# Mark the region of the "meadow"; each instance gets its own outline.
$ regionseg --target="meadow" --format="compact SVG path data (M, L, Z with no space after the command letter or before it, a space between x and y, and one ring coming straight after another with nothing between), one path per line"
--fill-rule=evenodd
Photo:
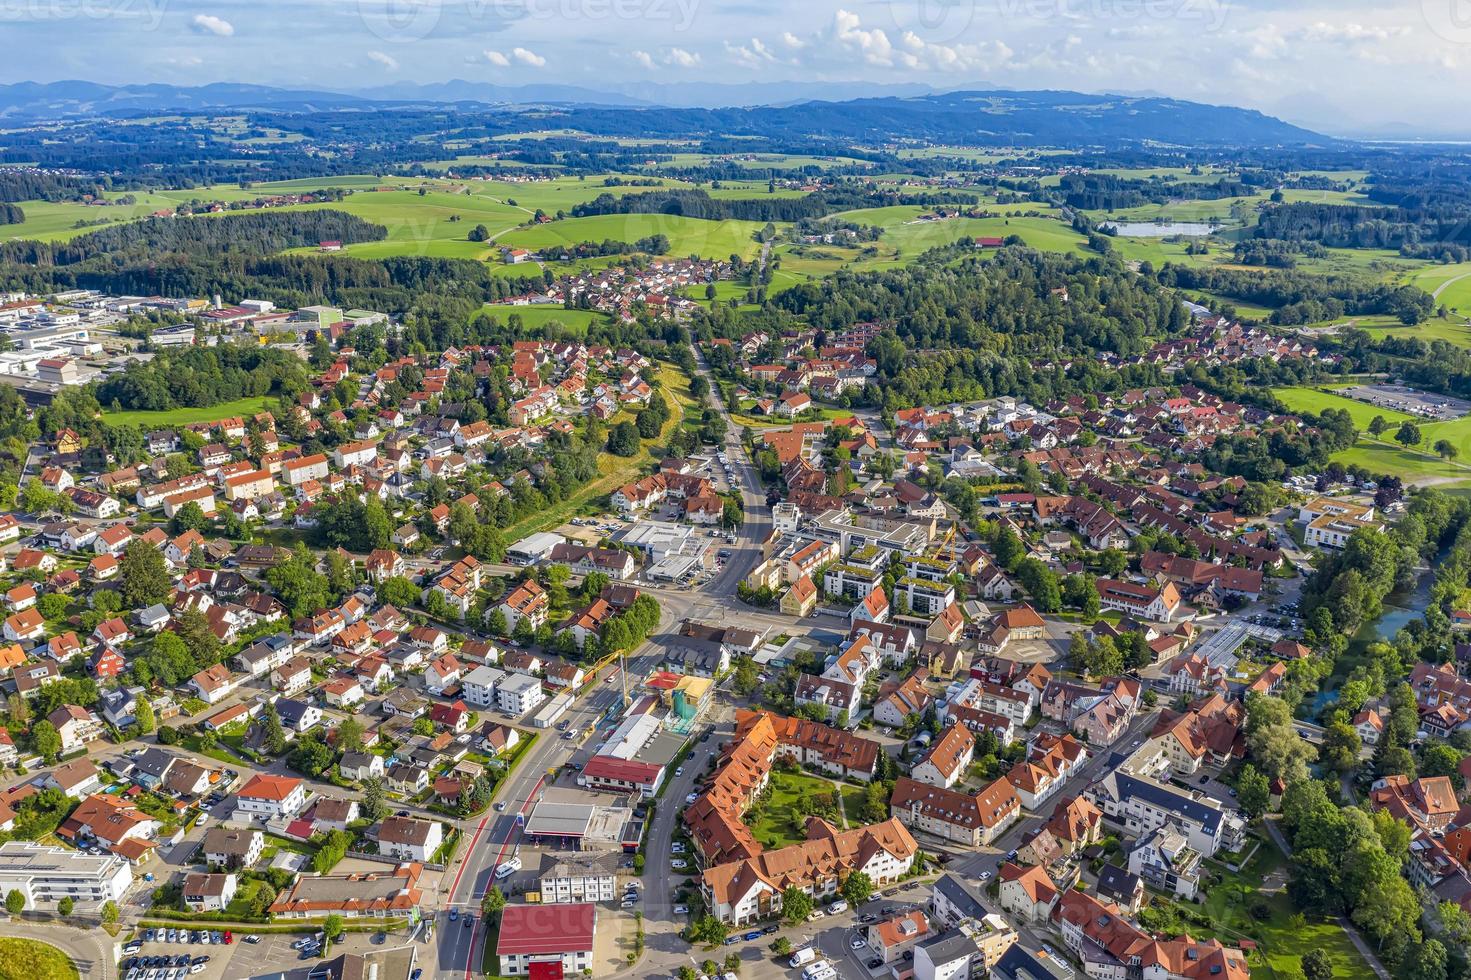
M1272 389L1272 393L1292 411L1319 414L1326 409L1347 410L1355 427L1362 431L1366 430L1374 417L1381 416L1387 423L1396 426L1406 421L1415 421L1414 417L1408 414L1388 409L1382 409L1351 398L1318 388L1302 387L1281 387Z
M233 417L248 417L263 411L275 410L278 400L274 395L241 399L204 408L183 408L154 411L143 410L129 411L112 411L104 409L101 420L110 425L134 425L146 430L155 428L201 422L210 422Z
M499 322L510 323L513 318L517 318L524 329L540 329L550 324L559 325L565 333L580 337L585 336L590 326L596 323L609 323L611 318L606 314L592 310L569 310L557 305L521 306L487 305L484 311Z
M572 218L510 231L499 240L499 244L535 249L553 245L573 245L585 241L619 240L628 242L658 234L666 235L670 242L669 254L680 256L694 254L712 258L724 258L736 253L746 258L755 257L760 248L754 237L763 227L763 223L737 220L713 221L664 214L615 214Z

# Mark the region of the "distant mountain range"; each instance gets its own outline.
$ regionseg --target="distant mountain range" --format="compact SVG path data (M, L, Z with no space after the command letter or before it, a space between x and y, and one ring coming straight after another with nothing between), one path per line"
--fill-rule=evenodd
M1202 145L1324 144L1331 139L1253 110L1211 105L1149 95L1099 95L1062 91L957 91L937 93L924 86L890 86L861 83L769 83L741 86L696 83L677 87L651 84L599 91L568 85L500 86L456 80L441 83L387 86L347 93L228 83L190 87L156 84L114 86L81 81L0 85L0 120L10 124L48 120L216 110L341 111L454 104L468 109L493 107L528 112L527 128L568 127L599 134L668 137L699 135L747 135L865 141L908 139L969 143L1002 141L1018 145L1076 146L1151 143Z
M834 102L813 101L794 105L713 109L576 107L545 114L544 122L594 133L663 136L693 133L787 137L805 136L862 142L915 139L946 143L1002 143L1025 146L1082 146L1151 143L1161 144L1249 146L1332 143L1332 139L1253 110L1208 105L1167 98L1085 94L1065 91L960 91L909 98L885 97Z

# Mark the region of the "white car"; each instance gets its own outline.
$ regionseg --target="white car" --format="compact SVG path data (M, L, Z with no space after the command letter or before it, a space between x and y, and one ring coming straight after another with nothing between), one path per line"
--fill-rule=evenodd
M979 880L984 881L989 880L992 876L992 872L988 871L982 871L979 876Z
M865 947L867 944L864 938L860 936L855 936L850 941L850 948L854 950L859 950Z
M822 909L814 909L808 918L814 920L824 918L826 914Z
M676 905L672 908L675 914L689 914L689 907L685 905Z
M699 796L699 792L692 792L686 795L686 803L691 804L698 800Z
M685 845L680 841L674 841L671 846L671 852L678 854L683 853L685 849Z

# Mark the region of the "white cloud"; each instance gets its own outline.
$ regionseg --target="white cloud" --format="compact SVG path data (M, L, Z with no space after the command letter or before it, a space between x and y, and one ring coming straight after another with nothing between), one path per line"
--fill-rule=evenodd
M1354 23L1334 24L1323 22L1316 22L1303 29L1298 35L1302 40L1314 42L1354 44L1363 42L1384 41L1407 34L1409 29L1401 26L1392 28Z
M782 42L785 46L794 50L798 50L807 46L807 42L804 41L791 32L784 32L781 38Z
M748 45L735 45L725 41L725 49L734 61L747 68L757 68L777 61L776 57L768 47L757 38L752 38Z
M545 58L523 47L517 47L512 50L512 57L517 61L525 65L537 68L545 66L546 62Z
M183 55L181 56L172 56L164 59L164 63L171 67L178 68L191 69L199 67L203 64L203 59L195 55Z
M871 64L887 67L893 65L893 47L886 33L880 28L869 30L863 29L858 15L842 8L835 12L833 20L833 34L841 44L859 51L865 60Z
M631 56L636 63L647 70L653 70L655 67L654 59L648 52L641 50L636 50L631 53Z
M483 57L491 64L497 67L510 67L510 60L502 53L495 50L486 50Z
M1000 40L965 43L939 43L928 41L913 30L906 30L894 41L882 28L864 28L860 16L847 10L837 10L828 35L846 54L857 53L869 64L880 67L937 72L963 72L999 70L1012 62L1015 52Z
M234 26L229 22L216 16L205 14L198 14L191 20L191 27L196 33L209 34L221 37L228 37L234 35Z
M664 63L681 68L691 68L699 66L701 62L701 57L698 53L694 53L679 47L674 47L669 49L664 58Z
M370 51L367 55L368 59L380 65L390 71L395 71L399 68L399 64L397 60L391 56L381 51Z

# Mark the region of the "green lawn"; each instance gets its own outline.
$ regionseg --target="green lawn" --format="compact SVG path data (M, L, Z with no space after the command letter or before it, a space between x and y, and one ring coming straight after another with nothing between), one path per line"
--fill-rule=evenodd
M1243 937L1255 940L1261 949L1250 957L1252 968L1269 967L1265 974L1284 980L1301 977L1300 957L1312 949L1323 949L1332 960L1335 977L1364 977L1372 974L1347 935L1334 921L1310 917L1300 920L1285 892L1286 860L1270 841L1264 842L1241 873L1221 871L1222 881L1204 888L1204 911L1214 932L1224 941L1238 941ZM1270 907L1270 916L1262 921L1251 916L1250 907L1264 901Z
M1379 408L1322 390L1304 387L1273 388L1273 393L1293 411L1319 413L1326 408L1347 409L1361 434L1359 442L1354 446L1334 454L1333 459L1346 465L1359 465L1373 473L1395 475L1411 483L1431 482L1451 486L1471 483L1471 468L1466 463L1471 460L1471 416L1448 422L1419 422L1408 414ZM1418 446L1407 449L1392 441L1395 428L1405 421L1417 421L1422 438ZM1458 450L1456 460L1449 462L1441 459L1431 448L1441 439L1446 439ZM1379 439L1373 439L1367 433L1368 424L1378 414L1392 427Z
M203 408L184 408L156 411L104 411L102 418L105 423L113 425L134 425L147 429L171 425L181 425L198 422L209 422L232 417L246 417L275 408L277 401L275 395L255 398L247 398Z
M811 798L819 794L832 795L835 787L828 780L806 774L774 771L769 782L770 795L752 827L753 835L767 848L777 848L807 840L806 817L798 813L794 805L798 798Z
M67 955L57 948L41 941L15 937L0 937L0 980L75 980L80 974Z
M865 791L862 787L840 784L839 789L843 811L847 818L849 827L863 826L864 822L861 815L865 799Z

